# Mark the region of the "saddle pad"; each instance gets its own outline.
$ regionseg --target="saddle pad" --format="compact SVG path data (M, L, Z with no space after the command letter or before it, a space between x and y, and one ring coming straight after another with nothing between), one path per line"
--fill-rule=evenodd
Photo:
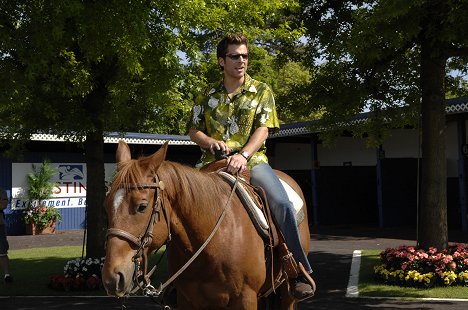
M296 193L292 187L283 180L280 177L280 180L282 184L288 195L288 197L294 208L296 212L296 220L298 226L303 221L305 216L304 213L303 207L304 203L300 196Z
M269 227L268 222L259 206L258 206L250 196L249 192L245 188L242 182L238 182L237 191L239 197L243 203L253 222L260 234L264 237L269 237ZM290 201L293 205L296 212L296 221L298 226L304 219L304 212L303 207L304 203L298 194L284 181L281 178L280 180L287 194ZM218 170L218 174L219 174L232 185L236 182L236 177L222 170Z
M238 181L237 186L236 193L244 206L255 227L259 233L263 238L269 238L269 226L267 221L262 211L254 201L250 195L250 193L245 189L243 181ZM222 170L218 170L218 174L223 177L232 187L236 181L236 177Z

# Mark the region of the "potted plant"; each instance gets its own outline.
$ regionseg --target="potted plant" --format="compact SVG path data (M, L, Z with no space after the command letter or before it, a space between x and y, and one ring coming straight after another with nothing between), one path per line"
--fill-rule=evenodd
M27 225L27 233L32 235L39 234L55 233L56 223L61 220L61 215L59 211L55 207L41 206L30 206L25 210L24 219Z
M46 200L51 198L56 184L50 181L51 178L57 171L52 167L48 161L44 161L40 167L32 164L33 172L27 175L28 188L27 195L29 201L27 207L24 212L24 218L26 225L27 233L31 234L50 233L54 233L56 223L61 220L61 214L54 206L47 206Z

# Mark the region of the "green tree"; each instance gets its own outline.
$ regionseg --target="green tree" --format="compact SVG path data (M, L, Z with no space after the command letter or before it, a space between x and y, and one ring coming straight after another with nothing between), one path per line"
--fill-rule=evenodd
M464 13L468 8L468 1L425 0L409 1L398 0L392 1L306 1L302 2L309 43L308 55L311 61L321 60L310 90L314 99L308 109L324 111L321 125L336 129L333 124L350 122L355 115L367 108L371 113L371 120L363 128L351 127L358 136L364 131L371 135L374 144L380 143L387 133L387 128L407 124L417 125L421 118L422 144L422 174L420 208L420 222L418 226L418 245L423 248L434 246L441 249L446 248L448 240L447 217L445 137L445 93L467 94L465 85L456 77L448 75L449 70L457 69L466 73L468 50L468 16Z
M2 140L12 143L26 142L32 133L45 132L83 140L88 174L87 187L88 240L87 256L98 257L103 255L106 226L102 206L104 194L103 133L107 131L149 131L159 133L182 133L185 128L180 120L185 118L190 108L191 94L206 86L210 66L207 64L215 44L225 32L240 31L247 33L254 43L271 52L281 41L291 44L302 35L300 24L286 18L300 7L297 0L260 0L255 2L244 0L195 1L191 0L116 0L102 1L80 0L0 0L0 123ZM180 58L182 52L186 59Z

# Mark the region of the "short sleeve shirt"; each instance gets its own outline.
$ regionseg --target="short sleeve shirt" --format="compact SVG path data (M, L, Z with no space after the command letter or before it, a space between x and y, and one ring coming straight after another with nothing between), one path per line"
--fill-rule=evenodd
M260 127L265 127L269 128L269 132L277 132L279 129L279 121L277 115L273 93L269 87L264 83L253 79L246 74L244 84L236 94L230 98L222 82L218 83L206 93L196 99L195 104L192 110L192 116L189 124L189 128L194 128L203 132L214 139L223 140L234 151L240 151L247 142L255 130ZM257 164L262 163L267 163L265 142L256 153L251 156L248 165L250 169ZM210 151L202 149L202 156L196 166L201 167L215 160L214 156Z

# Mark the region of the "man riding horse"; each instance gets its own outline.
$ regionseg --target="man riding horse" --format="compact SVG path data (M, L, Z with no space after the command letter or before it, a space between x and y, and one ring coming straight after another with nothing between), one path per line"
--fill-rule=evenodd
M265 190L268 203L287 245L293 256L305 272L290 280L291 293L298 300L302 300L312 297L315 291L315 286L309 275L312 271L306 253L302 250L298 229L296 224L295 211L282 184L268 163L265 144L268 134L279 130L279 126L273 93L266 84L251 78L246 72L249 58L248 41L244 35L231 34L224 37L217 46L217 55L218 63L223 73L223 80L197 98L192 111L189 133L190 139L200 146L203 154L196 166L201 167L215 161L215 151L220 151L228 155L226 163L226 171L236 176L250 168L251 184Z

